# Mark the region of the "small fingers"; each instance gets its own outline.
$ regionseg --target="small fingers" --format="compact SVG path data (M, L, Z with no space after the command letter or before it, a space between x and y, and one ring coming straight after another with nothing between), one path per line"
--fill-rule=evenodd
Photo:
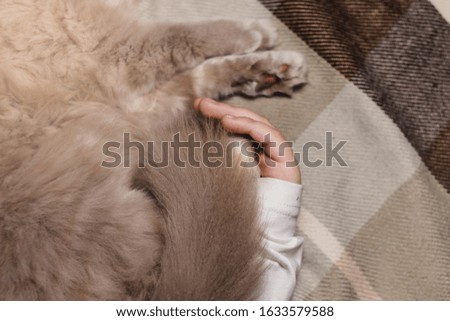
M235 117L231 115L226 115L221 120L223 127L233 133L249 135L252 139L265 145L265 153L272 159L277 162L286 161L286 160L291 161L292 155L290 147L280 132L272 126L248 117Z
M233 107L227 104L218 102L207 98L197 98L194 104L194 108L202 113L204 116L221 120L224 116L229 115L237 117L246 117L263 123L269 126L272 126L270 122L265 118L247 109L237 107Z

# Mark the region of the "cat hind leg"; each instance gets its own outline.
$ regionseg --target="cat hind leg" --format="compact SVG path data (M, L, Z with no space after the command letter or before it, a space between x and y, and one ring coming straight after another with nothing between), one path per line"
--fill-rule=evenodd
M307 82L307 69L302 55L294 51L266 51L247 54L212 58L193 69L177 75L155 92L146 96L146 110L164 114L172 112L176 114L192 105L196 97L205 97L218 99L233 95L240 94L251 97L264 96L268 97L278 93L290 96L299 87Z
M197 97L203 97L218 98L236 94L243 94L250 97L265 96L271 96L275 94L283 94L291 96L296 88L307 82L307 69L303 57L300 53L293 51L268 51L266 52L258 52L240 56L232 56L215 58L207 61L192 71L193 85Z

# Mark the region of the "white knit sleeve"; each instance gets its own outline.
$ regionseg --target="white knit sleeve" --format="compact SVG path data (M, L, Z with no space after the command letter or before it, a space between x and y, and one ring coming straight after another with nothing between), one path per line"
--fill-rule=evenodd
M260 221L265 230L265 247L264 256L266 267L261 294L258 300L291 300L296 283L296 275L301 263L303 238L295 235L296 229L297 218L300 212L302 185L292 183L272 178L261 178L259 182L258 191L261 204L261 216Z

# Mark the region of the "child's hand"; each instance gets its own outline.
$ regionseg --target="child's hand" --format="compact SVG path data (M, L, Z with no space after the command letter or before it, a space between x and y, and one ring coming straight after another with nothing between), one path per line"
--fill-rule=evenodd
M224 127L232 133L242 134L246 134L250 136L256 141L261 143L265 146L263 155L261 153L259 166L263 177L269 177L300 184L301 180L300 170L298 166L293 166L295 160L292 148L287 144L285 139L279 131L265 118L249 110L235 107L234 107L205 98L195 100L194 108L200 111L204 116L219 119ZM269 137L269 141L265 140Z

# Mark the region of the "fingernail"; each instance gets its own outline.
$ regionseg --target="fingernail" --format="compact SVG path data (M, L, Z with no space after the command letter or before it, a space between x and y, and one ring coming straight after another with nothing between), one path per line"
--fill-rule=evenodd
M217 105L217 102L209 98L196 98L194 102L194 108L195 110L199 110L200 109L200 105Z
M195 110L198 110L199 108L200 103L202 100L202 98L196 98L194 102L194 106L193 106Z

